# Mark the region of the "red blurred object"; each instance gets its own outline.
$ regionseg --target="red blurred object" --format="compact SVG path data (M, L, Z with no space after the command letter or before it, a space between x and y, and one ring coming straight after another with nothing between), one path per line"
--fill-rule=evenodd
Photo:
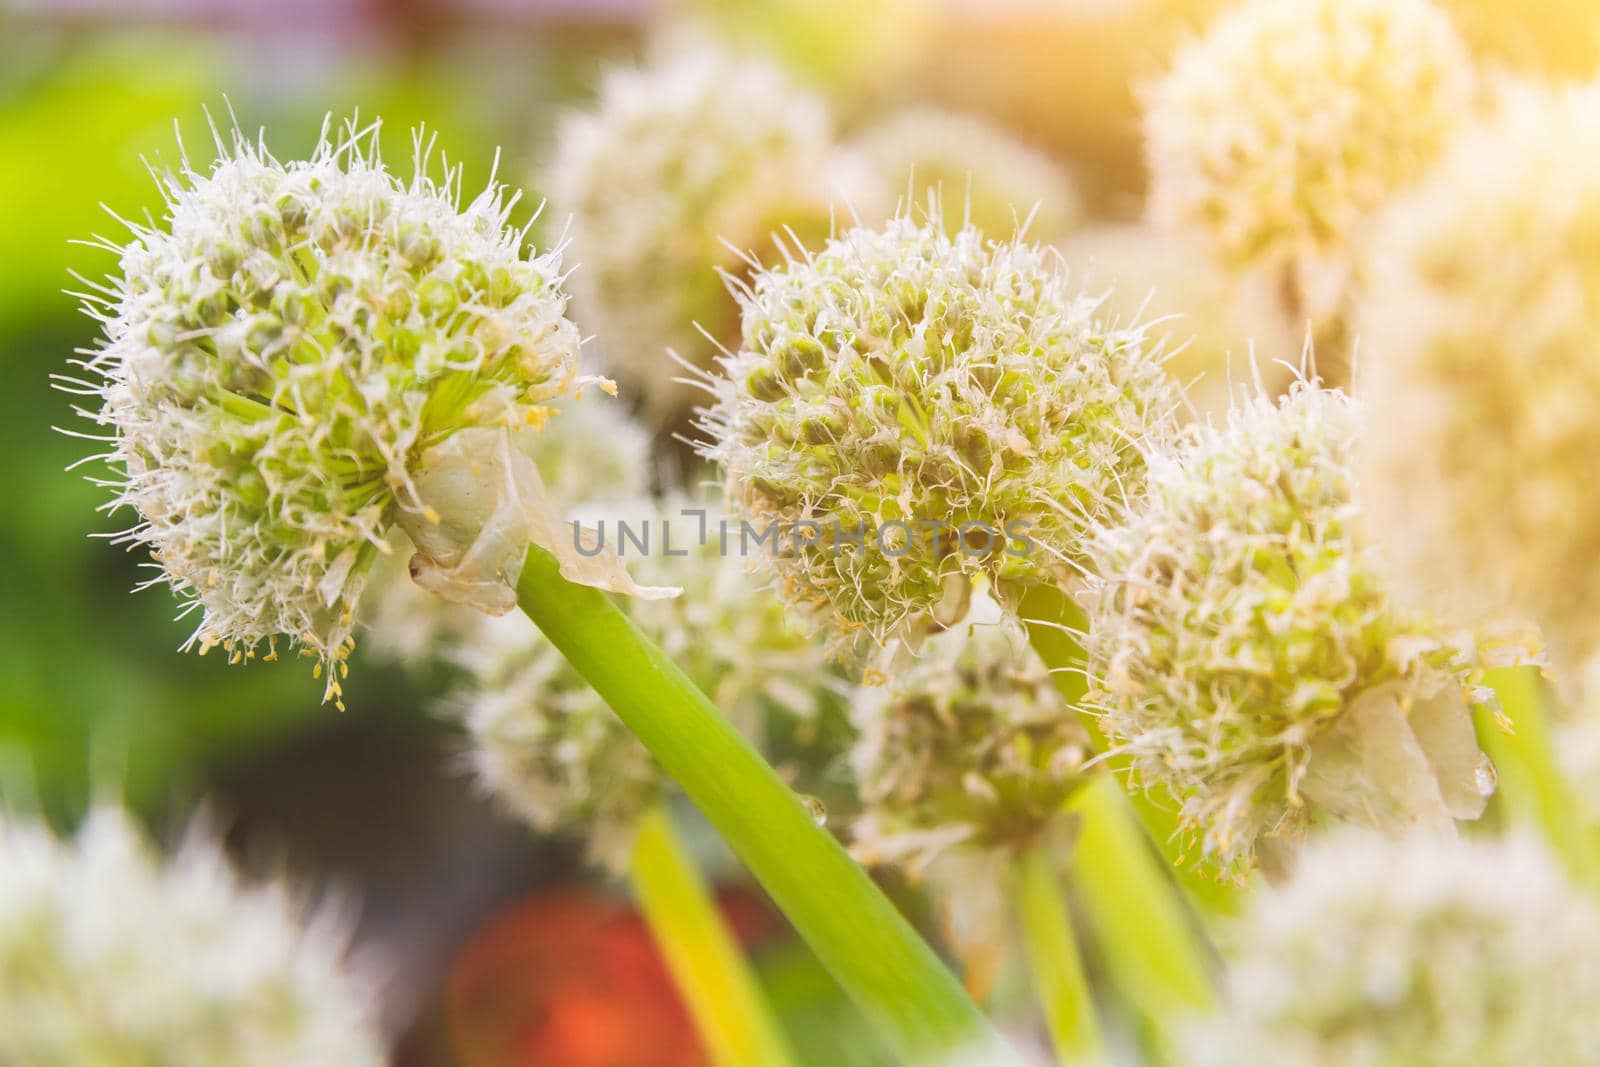
M704 1067L706 1056L643 919L625 905L583 892L554 892L518 904L484 927L460 953L451 978L447 1002L452 1040L465 1067Z

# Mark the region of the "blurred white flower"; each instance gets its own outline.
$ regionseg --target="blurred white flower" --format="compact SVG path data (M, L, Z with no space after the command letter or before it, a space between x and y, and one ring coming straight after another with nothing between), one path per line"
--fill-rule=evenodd
M1294 379L1304 341L1287 316L1273 287L1259 276L1237 276L1216 265L1197 238L1141 224L1103 224L1074 233L1059 244L1076 283L1086 292L1108 294L1098 313L1109 324L1145 322L1148 335L1161 340L1167 374L1184 389L1188 407L1198 419L1224 419L1240 391L1253 392L1257 382L1271 396L1285 391Z
M649 754L587 682L526 618L514 614L501 617L479 617L455 647L455 658L467 677L450 702L458 708L472 740L468 758L479 783L509 811L541 833L572 833L582 837L594 862L614 873L626 870L637 820L663 797L670 783Z
M1305 850L1290 881L1260 896L1233 934L1225 1014L1196 1027L1179 1043L1184 1067L1574 1067L1600 1061L1600 913L1590 899L1567 884L1557 864L1532 840L1503 841L1418 837L1394 840L1345 832Z
M934 200L943 204L943 215L948 231L969 223L991 237L1005 239L1014 236L1025 221L1029 239L1051 243L1067 234L1079 223L1083 210L1073 178L1055 161L1008 132L977 117L931 108L914 108L895 115L863 132L853 143L879 181L884 202L903 201L903 210L914 213Z
M724 344L737 336L737 308L719 272L744 273L749 255L770 255L775 232L788 229L805 241L825 237L832 227L832 127L822 104L793 85L772 65L701 44L662 48L643 68L616 67L605 74L594 109L564 117L544 180L554 211L571 214L571 252L578 265L570 281L582 319L594 333L606 366L644 406L652 420L672 424L704 397L702 390L674 381L690 374L669 356L669 349L697 366L708 367L716 349L698 331Z
M164 863L127 816L111 808L93 812L73 842L59 841L40 825L0 817L0 1050L0 1062L23 1067L378 1067L388 1061L372 1020L368 993L344 972L345 930L333 913L308 911L283 884L247 886L236 877L216 841L196 832Z
M1591 163L1600 151L1600 87L1578 91L1527 88L1508 92L1497 114L1465 136L1422 188L1388 214L1368 253L1370 278L1359 319L1362 356L1357 384L1368 410L1363 452L1363 489L1375 536L1392 561L1395 577L1422 600L1486 616L1514 615L1538 622L1547 633L1554 659L1569 679L1600 649L1600 495L1594 484L1600 437L1600 173Z
M1160 225L1194 229L1206 236L1219 259L1233 270L1263 270L1291 289L1294 315L1318 319L1337 311L1344 294L1350 246L1376 207L1421 176L1473 108L1476 78L1470 58L1444 13L1428 0L1247 0L1216 18L1203 35L1180 50L1170 71L1147 92L1145 126L1148 164L1151 176L1150 213Z

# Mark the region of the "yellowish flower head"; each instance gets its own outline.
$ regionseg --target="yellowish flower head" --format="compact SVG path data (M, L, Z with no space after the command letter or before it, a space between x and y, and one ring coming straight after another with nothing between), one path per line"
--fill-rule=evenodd
M1287 271L1311 314L1321 313L1341 283L1350 244L1374 209L1396 192L1420 179L1473 106L1475 77L1470 58L1444 13L1428 0L1244 0L1178 53L1170 72L1147 93L1145 127L1151 214L1159 224L1205 233L1217 256L1231 269Z
M1559 666L1570 676L1600 649L1600 573L1600 495L1595 486L1596 457L1600 455L1600 171L1590 164L1600 150L1600 90L1566 91L1526 89L1509 95L1498 114L1465 137L1425 185L1388 215L1369 253L1372 282L1364 296L1358 388L1368 409L1362 481L1374 531L1400 581L1426 601L1481 614L1529 618L1543 626Z

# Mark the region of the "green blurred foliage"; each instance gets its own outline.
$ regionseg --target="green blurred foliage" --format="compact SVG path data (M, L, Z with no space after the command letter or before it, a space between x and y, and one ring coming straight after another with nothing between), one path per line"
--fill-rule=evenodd
M62 469L95 446L51 432L53 425L93 432L89 422L71 417L68 398L50 391L48 380L74 348L88 344L95 328L61 289L74 285L67 270L101 273L113 266L109 254L68 244L69 239L112 230L102 202L131 217L156 208L160 199L140 157L172 152L174 117L193 113L211 80L210 65L196 49L131 42L69 54L10 83L0 116L0 229L7 243L0 289L0 359L12 385L0 393L3 477L11 498L0 524L0 546L8 565L0 571L0 679L0 785L14 804L38 800L57 815L76 813L93 781L149 803L192 788L195 762L233 736L259 735L280 708L299 715L311 702L293 698L288 674L218 678L218 664L181 661L171 653L184 632L170 621L174 605L163 592L128 597L126 590L141 577L133 557L89 539L88 533L115 528L94 512L106 493Z

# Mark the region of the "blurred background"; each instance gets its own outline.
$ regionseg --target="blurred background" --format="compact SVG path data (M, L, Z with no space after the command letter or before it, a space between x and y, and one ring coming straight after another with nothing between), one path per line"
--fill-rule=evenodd
M180 137L196 160L210 158L205 109L263 128L280 158L309 150L327 112L383 118L389 158L406 158L412 126L427 124L471 191L487 180L498 150L500 179L528 187L564 109L591 101L602 68L638 56L654 33L683 22L777 61L828 98L845 133L906 105L939 104L989 118L1071 170L1092 220L1136 219L1143 199L1136 90L1217 0L356 0L0 0L0 367L0 488L0 791L6 803L70 828L96 796L123 799L169 839L198 806L217 811L247 867L287 870L356 899L361 911L358 952L384 980L384 1011L404 1065L697 1065L703 1058L643 926L620 896L585 880L577 847L539 841L489 807L464 776L457 734L429 713L429 681L355 664L346 713L319 704L303 665L285 663L229 671L221 658L175 655L187 633L164 587L129 596L145 561L92 538L118 525L95 510L105 493L64 470L84 445L51 431L72 424L69 401L47 379L96 327L76 310L69 270L96 278L113 266L107 254L69 242L118 229L100 205L131 218L161 203L144 161L175 161ZM831 1065L881 1062L846 1006L762 899L724 863L725 902L795 1033L805 1033L808 1062ZM1458 26L1484 53L1508 64L1581 75L1596 66L1595 0L1454 0ZM524 221L541 200L535 185L518 208ZM560 228L560 204L540 224Z

